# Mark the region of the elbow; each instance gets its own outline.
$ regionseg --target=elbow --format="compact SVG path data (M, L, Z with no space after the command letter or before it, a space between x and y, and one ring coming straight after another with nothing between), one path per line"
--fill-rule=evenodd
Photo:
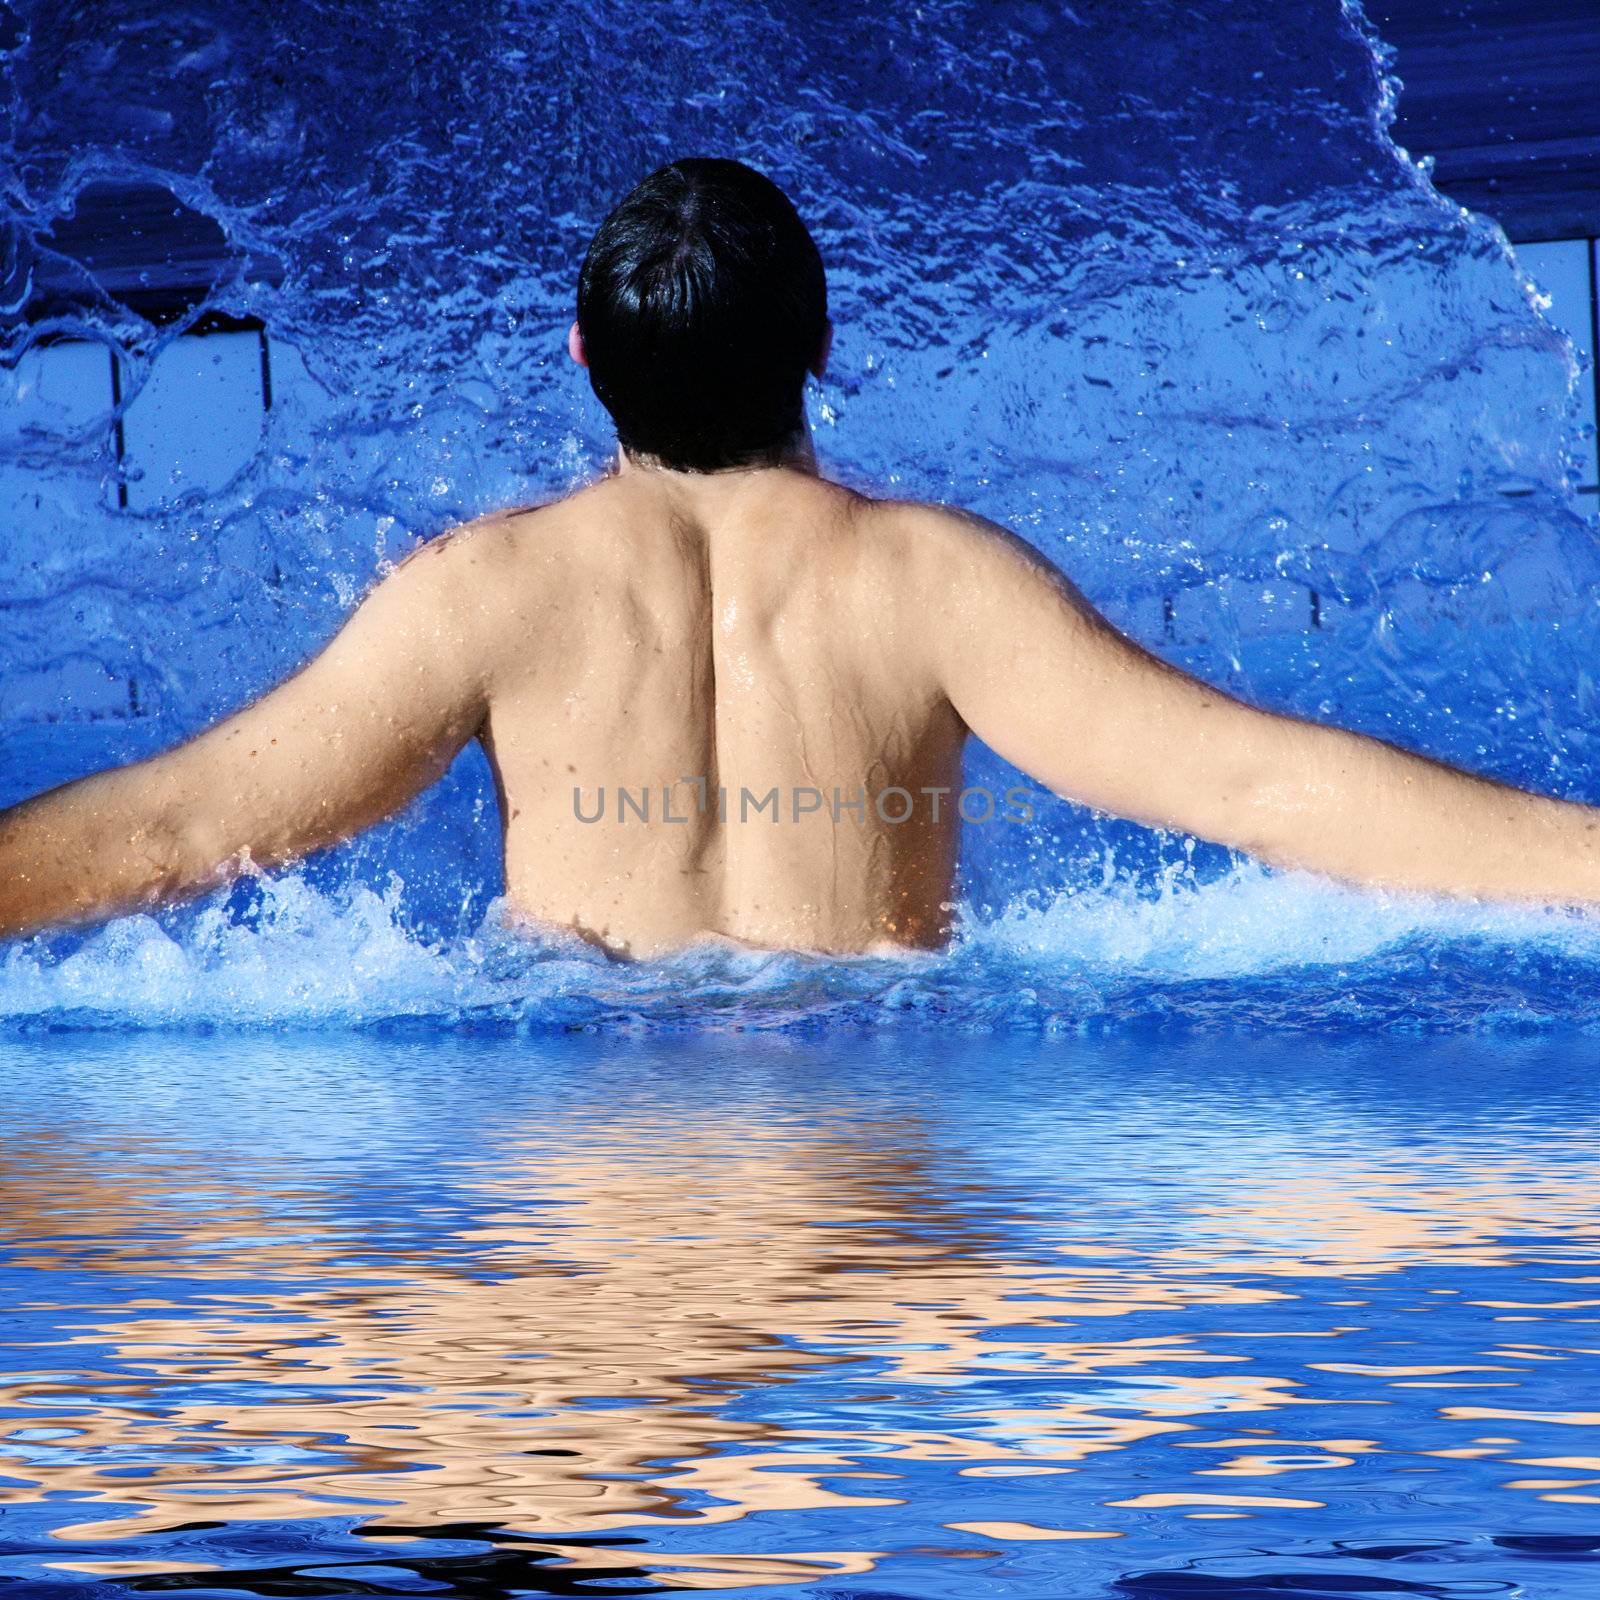
M221 829L205 818L168 809L149 821L130 841L130 850L141 870L140 898L149 905L184 898L212 887L228 878L230 859L239 853Z
M230 843L218 829L174 806L98 792L107 786L88 779L82 785L17 809L0 828L0 937L23 935L57 924L74 923L152 907L204 890L227 877Z
M1298 776L1292 779L1260 762L1241 763L1216 784L1206 820L1194 832L1271 865L1327 870L1339 864L1326 858L1340 853L1330 849L1327 822L1331 803L1338 798L1327 788ZM1365 820L1350 817L1353 826Z
M1341 784L1334 776L1320 781L1309 777L1288 781L1281 777L1258 780L1242 793L1235 837L1221 841L1271 866L1311 871L1339 880L1399 885L1407 879L1408 869L1390 820L1377 813L1369 795L1358 785Z

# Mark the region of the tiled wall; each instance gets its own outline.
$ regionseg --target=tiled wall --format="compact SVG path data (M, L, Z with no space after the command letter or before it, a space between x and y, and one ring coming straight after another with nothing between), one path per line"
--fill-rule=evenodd
M119 482L104 490L128 509L146 510L182 496L217 491L248 462L259 443L265 410L270 403L270 350L264 332L219 332L176 339L162 351L143 389L124 414L113 446L122 468ZM112 412L122 397L122 371L113 351L93 343L65 342L28 351L13 376L0 424L9 435L34 430L40 438L74 436ZM45 491L24 469L0 468L4 504L24 512L28 497Z
M192 519L140 516L184 498L197 513L257 456L272 395L271 349L260 330L181 337L166 346L115 428L108 427L130 373L106 344L67 340L32 349L10 370L0 370L0 640L7 663L0 675L0 746L27 725L66 722L82 727L144 719L166 706L157 662L152 623L173 612L172 597L157 581L156 551L170 528L183 528ZM306 378L293 349L278 346L277 398L282 404ZM212 553L231 570L249 571L252 551L225 550L212 534ZM245 525L228 537L250 537Z

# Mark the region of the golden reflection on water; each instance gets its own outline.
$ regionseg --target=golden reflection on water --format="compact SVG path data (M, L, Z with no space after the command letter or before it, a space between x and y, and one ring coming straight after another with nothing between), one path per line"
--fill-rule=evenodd
M715 1122L649 1132L626 1116L506 1129L453 1182L469 1184L477 1209L428 1245L372 1247L328 1227L329 1193L240 1157L218 1172L188 1169L178 1148L103 1149L87 1139L13 1145L0 1167L1 1235L19 1267L178 1275L190 1288L182 1303L153 1297L73 1307L54 1369L9 1382L0 1470L33 1486L0 1490L5 1504L63 1495L108 1509L59 1532L64 1540L122 1538L209 1520L367 1516L398 1529L486 1523L531 1536L597 1535L650 1524L725 1524L766 1512L898 1506L902 1463L937 1462L973 1478L1094 1471L1097 1459L1156 1438L1198 1454L1173 1469L1187 1484L1106 1498L1096 1526L951 1519L951 1533L990 1542L1116 1538L1119 1510L1169 1509L1203 1519L1322 1507L1316 1487L1384 1445L1385 1388L1426 1381L1450 1392L1497 1381L1540 1353L1518 1343L1483 1359L1430 1362L1414 1348L1392 1362L1306 1360L1358 1327L1375 1282L1424 1260L1496 1266L1510 1259L1497 1239L1525 1224L1548 1235L1593 1207L1595 1162L1545 1167L1531 1185L1524 1163L1432 1149L1328 1153L1221 1180L1206 1199L1176 1196L1160 1244L1128 1254L1098 1236L1018 1231L1014 1200L967 1171L951 1182L916 1121L793 1125L721 1108ZM869 1570L880 1551L650 1557L676 1581L703 1587ZM833 1368L872 1416L858 1439L847 1417L777 1424L731 1410L728 1401ZM1312 1372L1369 1379L1370 1437L1275 1440L1273 1414L1334 1403L1305 1392ZM1229 1329L1229 1311L1296 1302L1287 1280L1349 1279L1352 1293L1295 1326ZM1556 1499L1581 1498L1594 1457L1533 1459L1504 1485ZM1083 1394L1008 1406L988 1385L1043 1373ZM1515 1425L1524 1410L1440 1396L1442 1417ZM1185 1312L1185 1333L1117 1335L1117 1320L1145 1311ZM73 1346L109 1348L133 1377L74 1370ZM597 1564L618 1554L598 1546L565 1550L570 1565ZM1502 1440L1439 1456L1510 1452L1515 1428ZM155 1570L148 1564L83 1561L74 1570ZM872 1408L909 1391L944 1403ZM1541 1417L1545 1421L1600 1424L1600 1412ZM1184 1437L1233 1425L1246 1431L1220 1440ZM1582 1295L1531 1310L1600 1305ZM206 1281L218 1284L209 1310L196 1304ZM1116 1377L1112 1402L1088 1379ZM270 1279L263 1293L228 1285Z

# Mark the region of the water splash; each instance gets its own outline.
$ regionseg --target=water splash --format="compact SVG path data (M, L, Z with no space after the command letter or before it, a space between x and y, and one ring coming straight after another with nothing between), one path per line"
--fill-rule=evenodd
M1156 1024L1204 1030L1256 1024L1319 1031L1401 1027L1419 1031L1600 1026L1600 919L1539 909L1490 908L1361 893L1302 876L1246 866L1201 884L1189 870L1169 869L1155 889L1125 877L969 922L947 951L843 959L707 945L655 963L618 964L576 938L508 931L496 907L472 934L435 940L408 923L402 884L321 892L296 872L250 886L248 909L221 900L199 909L127 918L86 936L34 940L0 956L0 1017L25 1030L281 1026L397 1029L412 1024L535 1033L586 1030L636 1032L918 1028L1106 1033Z
M269 684L324 639L386 558L484 508L559 494L604 459L605 421L560 353L587 231L627 183L673 153L716 150L753 160L790 189L820 236L840 330L833 375L811 402L821 455L848 482L961 502L1016 527L1059 561L1118 623L1171 659L1267 705L1348 724L1556 793L1598 800L1595 661L1600 549L1573 496L1575 357L1541 312L1500 230L1443 199L1386 133L1398 85L1357 7L1203 1L1179 14L968 0L873 8L773 0L714 17L690 0L462 7L396 0L379 35L352 0L196 2L155 22L138 0L29 4L0 43L0 307L31 298L32 316L0 312L0 383L18 391L47 335L116 349L127 416L168 343L209 312L262 318L274 347L274 400L258 450L229 485L204 497L155 483L151 510L118 510L111 415L0 427L0 515L14 531L0 585L0 803L189 733ZM1173 842L1054 805L1032 835L973 829L963 863L970 926L949 956L889 965L696 956L667 974L602 968L585 952L510 948L481 929L495 886L483 763L474 755L409 816L265 893L8 956L0 1017L216 1022L491 1017L529 1027L735 1017L745 1026L912 1017L1070 1027L1157 1016L1439 1024L1558 1015L1587 1026L1586 985L1557 979L1592 960L1587 923L1526 913L1424 909L1239 870ZM152 326L111 266L75 241L72 220L105 186L170 197L210 274L178 321ZM109 719L79 688L86 673L138 686L136 710ZM979 752L974 781L1010 781ZM1108 858L1131 878L1106 888Z

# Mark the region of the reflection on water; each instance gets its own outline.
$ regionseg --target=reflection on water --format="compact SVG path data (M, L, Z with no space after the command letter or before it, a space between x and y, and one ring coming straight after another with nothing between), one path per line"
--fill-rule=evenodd
M690 1587L837 1595L1411 1593L1591 1593L1600 1576L1600 1265L1595 1260L1596 1114L1574 1046L1537 1042L960 1042L924 1038L810 1041L48 1039L4 1045L9 1097L0 1159L6 1263L2 1576L27 1586L300 1594L655 1592Z

